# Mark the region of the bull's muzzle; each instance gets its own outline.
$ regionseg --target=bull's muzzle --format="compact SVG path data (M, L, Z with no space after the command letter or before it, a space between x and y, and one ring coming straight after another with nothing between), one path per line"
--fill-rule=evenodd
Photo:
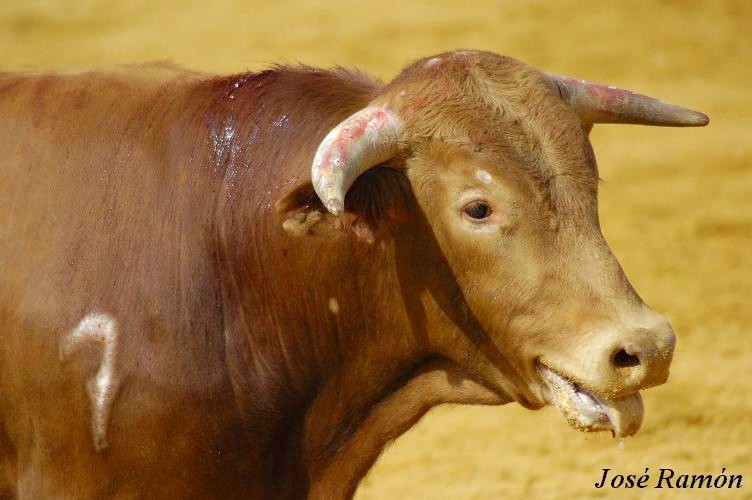
M609 430L620 436L632 435L639 429L643 416L643 408L639 390L664 383L667 379L676 341L672 328L663 317L649 310L629 321L622 321L610 327L596 329L581 337L574 350L560 356L550 356L540 360L539 369L546 388L546 399L560 410L565 417L575 428L586 431Z

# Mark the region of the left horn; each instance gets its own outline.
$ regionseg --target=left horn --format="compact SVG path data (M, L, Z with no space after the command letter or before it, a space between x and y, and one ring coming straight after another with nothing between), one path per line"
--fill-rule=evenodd
M337 216L343 211L346 194L359 175L371 168L391 158L397 153L399 140L404 129L403 121L394 113L384 106L369 106L352 115L339 124L329 132L320 144L314 158L311 171L312 184L317 194L329 212Z
M547 75L555 85L561 98L572 106L583 123L622 123L661 126L706 126L710 120L705 114L671 104L627 90L553 74Z

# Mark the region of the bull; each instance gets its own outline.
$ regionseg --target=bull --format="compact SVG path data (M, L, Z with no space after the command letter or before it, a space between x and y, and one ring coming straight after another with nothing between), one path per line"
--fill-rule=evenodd
M13 498L101 497L195 498L349 498L386 444L414 425L430 408L443 403L500 405L515 402L533 410L552 403L576 429L630 436L640 428L643 412L640 390L666 382L676 338L665 318L647 306L633 289L601 233L597 211L598 170L588 135L594 122L694 127L708 124L707 116L621 89L541 72L513 59L486 52L457 51L419 60L386 85L356 71L287 67L221 78L161 64L74 73L2 74L0 85L0 495Z

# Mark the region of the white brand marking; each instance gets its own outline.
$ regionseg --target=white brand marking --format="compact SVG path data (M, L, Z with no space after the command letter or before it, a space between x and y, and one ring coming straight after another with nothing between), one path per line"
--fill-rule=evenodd
M118 341L118 333L117 324L113 318L106 314L94 313L86 316L78 325L62 339L61 348L61 356L66 357L76 352L85 345L95 344L100 351L101 359L98 371L86 384L90 401L91 413L91 425L95 450L100 451L108 447L106 436L108 424L112 406L118 387L118 382L114 373L115 358Z

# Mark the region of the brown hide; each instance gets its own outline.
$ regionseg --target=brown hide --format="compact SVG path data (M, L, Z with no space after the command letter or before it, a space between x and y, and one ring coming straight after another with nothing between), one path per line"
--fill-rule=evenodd
M154 65L84 73L3 75L0 79L0 344L0 492L19 498L138 496L153 498L285 498L349 496L387 441L402 433L433 405L445 401L499 403L501 398L471 381L459 368L427 357L429 318L462 323L475 344L482 342L470 314L452 305L461 294L450 287L437 290L437 273L426 277L415 269L415 262L430 262L448 284L453 279L424 222L412 209L414 202L403 174L381 169L369 173L353 187L349 219L323 216L314 226L302 230L319 236L305 239L283 229L284 222L317 206L306 186L312 153L329 128L370 100L380 85L356 72L282 69L222 79ZM113 367L115 391L103 450L94 448L87 384L100 366L103 351L93 344L64 357L60 342L88 313L105 313L117 322L118 341ZM448 313L426 312L425 294L435 294ZM392 235L395 224L413 228L395 239Z

